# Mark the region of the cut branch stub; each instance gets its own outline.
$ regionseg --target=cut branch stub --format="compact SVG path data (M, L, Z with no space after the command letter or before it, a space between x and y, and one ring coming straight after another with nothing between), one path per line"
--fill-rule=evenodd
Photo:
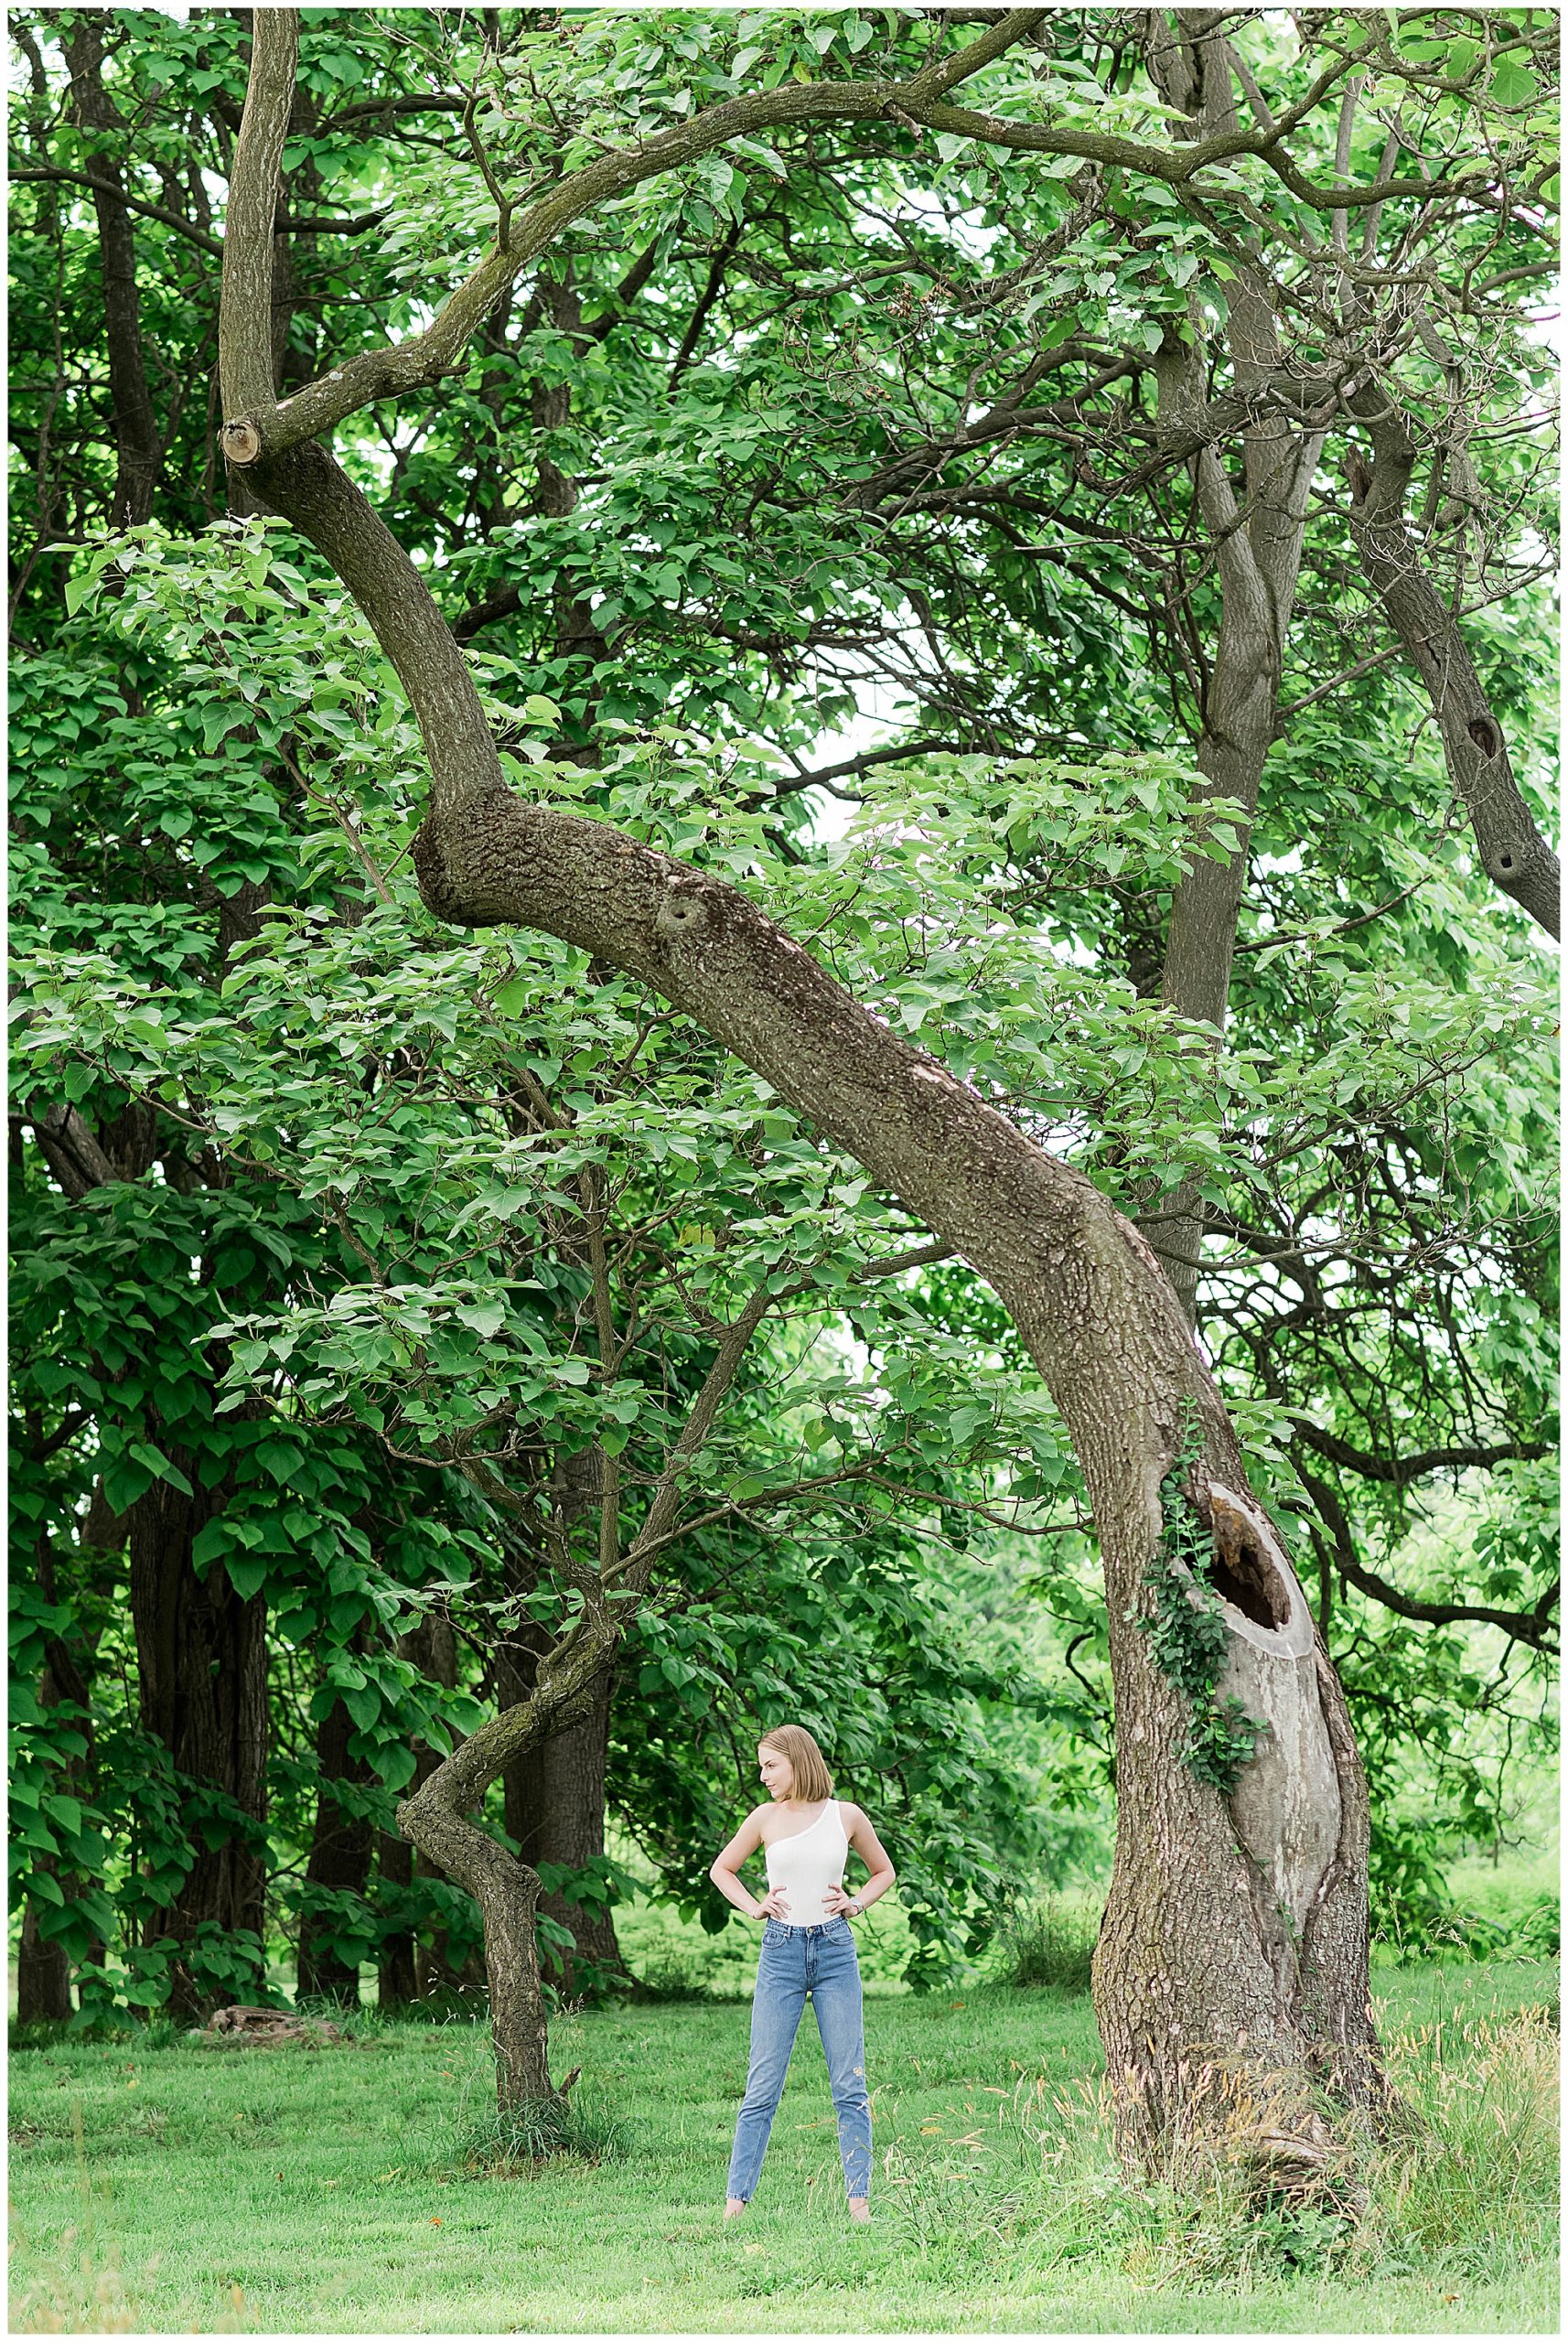
M263 450L262 435L254 424L248 420L242 419L222 424L219 435L220 448L227 462L237 467L245 467L254 464L261 457Z

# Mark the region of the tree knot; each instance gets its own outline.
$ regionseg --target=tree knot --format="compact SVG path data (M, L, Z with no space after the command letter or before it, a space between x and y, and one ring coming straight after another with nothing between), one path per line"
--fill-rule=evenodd
M689 886L672 886L667 889L659 905L655 920L657 933L670 941L694 941L707 931L710 922L709 907L703 891Z

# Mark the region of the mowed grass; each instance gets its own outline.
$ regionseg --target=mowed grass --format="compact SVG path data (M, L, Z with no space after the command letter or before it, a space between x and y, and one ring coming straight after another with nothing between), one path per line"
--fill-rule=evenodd
M585 2068L574 2097L596 2151L502 2176L474 2165L470 2149L493 2108L484 2028L364 2022L356 2045L314 2051L70 2043L18 2049L12 2058L13 2331L437 2332L621 2331L1555 2332L1555 1970L1542 1961L1380 1970L1383 2025L1405 2094L1401 2128L1364 2165L1369 2201L1359 2221L1329 2207L1251 2217L1221 2187L1197 2195L1129 2187L1113 2165L1097 2102L1100 2055L1087 1998L1052 1986L871 1998L866 2014L877 2155L872 2225L847 2223L821 2049L808 2014L757 2196L744 2219L725 2229L720 2217L734 2114L744 2085L749 2013L745 2002L632 2005L557 2023L553 2068Z

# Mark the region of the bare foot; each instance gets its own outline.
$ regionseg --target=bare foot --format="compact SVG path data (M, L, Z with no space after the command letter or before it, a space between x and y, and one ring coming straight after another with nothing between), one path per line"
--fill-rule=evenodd
M726 2222L743 2214L746 2208L746 2199L727 2198L724 2216Z
M848 2198L848 2210L851 2218L858 2222L869 2222L871 2216L869 2203L867 2197L861 2197Z

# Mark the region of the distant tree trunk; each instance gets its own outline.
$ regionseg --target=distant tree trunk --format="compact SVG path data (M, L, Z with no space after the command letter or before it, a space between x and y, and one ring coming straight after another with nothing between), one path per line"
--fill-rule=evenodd
M535 1868L542 1863L580 1869L605 1852L605 1795L614 1672L607 1671L592 1688L585 1721L534 1745L507 1766L502 1776L506 1830L526 1864ZM628 1973L610 1912L596 1914L556 1893L542 1893L537 1909L571 1931L580 1957L619 1976ZM494 1659L498 1703L504 1710L526 1700L534 1689L535 1669L548 1639L526 1624L499 1643ZM590 1511L596 1499L593 1486L574 1487L564 1474L556 1476L555 1499L558 1531L565 1532ZM530 1591L538 1575L535 1555L509 1543L505 1557L507 1592L511 1598ZM559 1980L566 1993L577 1990L576 1968L569 1957Z
M1236 807L1237 850L1224 861L1197 855L1174 892L1160 989L1165 1004L1183 1018L1224 1031L1232 963L1250 859L1250 833L1277 722L1286 641L1294 605L1312 480L1323 449L1323 433L1299 429L1266 403L1267 386L1283 361L1271 288L1262 273L1242 263L1229 291L1230 337L1238 386L1259 401L1259 414L1240 431L1243 483L1239 496L1218 443L1202 447L1190 463L1195 505L1212 548L1222 599L1219 629L1202 686L1197 761L1204 779L1193 803L1221 799ZM1192 136L1220 137L1237 130L1232 55L1222 15L1187 9L1176 14L1174 41L1164 16L1150 17L1150 70L1173 105L1188 114ZM1180 333L1169 323L1155 367L1158 388L1156 431L1162 443L1185 442L1206 423L1209 365L1199 309L1195 301ZM1188 1176L1139 1223L1166 1269L1189 1321L1195 1321L1205 1218L1197 1176ZM1211 1087L1211 1062L1194 1081Z
M382 1938L378 1955L378 2007L392 2011L417 2000L419 1986L415 1955L416 1939L413 1930L402 1930ZM378 1832L375 1840L380 1877L392 1888L411 1888L414 1875L414 1851L411 1842L400 1834ZM399 1656L424 1666L422 1629L399 1637ZM431 1753L415 1745L415 1771L410 1787L418 1787L421 1759Z
M122 126L102 80L103 17L83 9L69 14L66 49L78 122L86 137L85 174L92 183L101 255L111 403L116 446L116 472L110 522L114 530L140 525L150 517L162 457L160 437L147 384L141 337L134 237L119 166L105 149L102 134Z
M37 1903L30 1896L25 1907L18 1952L17 1975L17 2022L21 2025L64 2022L71 2015L70 1961L62 1945L40 1936ZM35 1866L53 1875L56 1868L51 1857L41 1857Z
M241 1598L220 1566L199 1580L191 1560L192 1544L216 1507L200 1488L192 1499L158 1481L131 1509L129 1535L131 1602L138 1667L140 1722L167 1751L177 1773L222 1792L260 1827L264 1821L267 1735L265 1610L262 1595ZM149 1941L166 1935L186 1945L206 1921L224 1931L247 1930L261 1938L264 1924L264 1873L262 1854L248 1834L237 1828L214 1848L197 1829L194 1864L170 1906L149 1916L145 1930ZM211 2003L183 1958L176 1960L172 2007L179 2016L199 2017ZM263 1982L257 1963L255 1989Z
M417 1999L418 1982L414 1956L415 1939L412 1931L401 1931L382 1939L378 1956L378 2007L392 2012ZM380 1875L391 1887L406 1888L412 1885L413 1875L413 1847L401 1836L381 1832L375 1836Z
M359 1785L370 1779L370 1769L363 1757L349 1757L349 1746L354 1725L340 1699L317 1725L317 1750L319 1781L314 1837L306 1875L306 1885L363 1895L371 1852L372 1828L369 1820L349 1815L338 1803L334 1790L342 1781ZM302 1917L297 1961L298 1997L323 1997L358 2005L360 1971L324 1948L322 1924L307 1911Z
M589 1714L583 1723L540 1744L509 1767L505 1777L508 1834L518 1840L522 1860L536 1869L543 1863L580 1870L605 1853L605 1779L614 1682L608 1669L593 1686ZM541 1896L539 1910L572 1932L580 1958L621 1976L627 1973L610 1912L596 1913L548 1890ZM562 1989L570 1994L578 1988L578 1969L569 1957L561 1978Z
M412 1954L414 1982L413 1998L423 1999L442 1989L477 1993L484 1991L486 1979L483 1952L477 1949L458 1962L451 1958L448 1935L443 1929L429 1947L413 1939ZM456 1640L449 1621L433 1612L409 1635L402 1638L400 1649L433 1681L451 1691L456 1684ZM416 1748L416 1770L408 1792L413 1797L442 1760L435 1751L422 1743ZM444 1872L420 1853L412 1857L409 1877L441 1877Z
M39 1902L29 1893L25 1907L18 1952L17 1988L17 2020L19 2024L63 2022L71 2014L70 1959L62 1944L41 1934ZM51 1640L38 1688L39 1704L47 1710L67 1703L84 1709L88 1706L88 1688L62 1641ZM39 1590L48 1602L58 1600L52 1550L47 1533L37 1543ZM61 1877L53 1856L38 1856L33 1867L57 1880L69 1901L77 1885L71 1877ZM70 1759L61 1767L56 1781L68 1793L82 1788L79 1759Z

